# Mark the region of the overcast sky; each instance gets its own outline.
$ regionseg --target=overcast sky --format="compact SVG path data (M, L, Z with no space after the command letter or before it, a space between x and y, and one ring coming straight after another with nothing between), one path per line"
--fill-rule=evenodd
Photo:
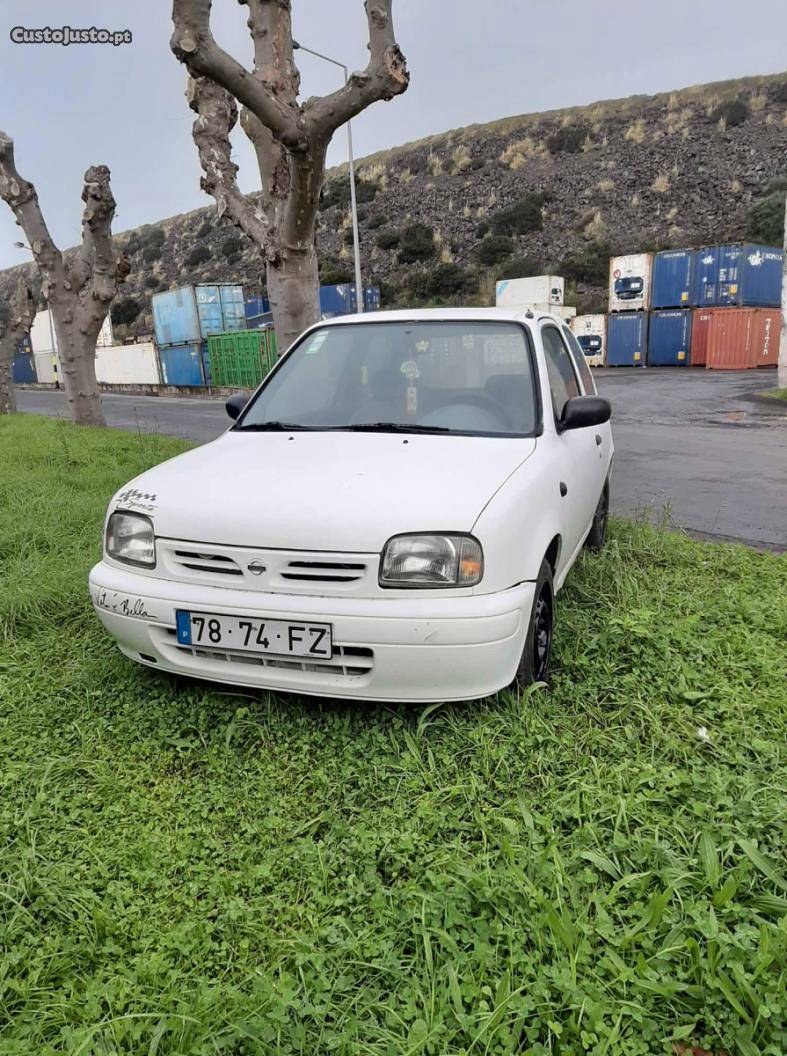
M352 124L357 156L444 130L502 117L753 74L780 72L785 66L786 0L638 0L617 4L598 0L394 0L396 32L411 71L410 91L390 103L378 103ZM117 204L116 232L211 203L199 188L199 169L190 135L191 117L183 96L184 72L169 50L171 4L166 0L36 0L2 0L0 7L0 127L15 139L18 171L36 184L53 236L63 249L79 241L81 176L89 164L108 163ZM293 0L294 36L304 44L358 68L366 64L366 26L362 0ZM18 45L8 37L13 26L58 27L64 25L132 30L133 42L117 47L97 45ZM213 26L217 39L248 65L250 45L243 9L235 0L214 0ZM303 97L331 91L338 84L339 69L300 53ZM27 258L11 244L23 238L6 206L0 202L0 268ZM242 189L253 190L257 179L241 132L234 140ZM345 160L346 138L341 130L330 148L329 163Z

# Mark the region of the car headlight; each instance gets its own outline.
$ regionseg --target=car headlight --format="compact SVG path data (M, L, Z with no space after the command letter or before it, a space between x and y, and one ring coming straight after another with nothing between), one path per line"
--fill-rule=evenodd
M105 543L106 554L116 560L145 567L154 567L156 562L154 531L152 521L146 516L134 513L113 512L107 524Z
M466 587L475 585L481 580L483 572L483 556L480 544L472 535L414 534L396 536L389 540L383 551L381 562L379 580L381 586L417 587Z

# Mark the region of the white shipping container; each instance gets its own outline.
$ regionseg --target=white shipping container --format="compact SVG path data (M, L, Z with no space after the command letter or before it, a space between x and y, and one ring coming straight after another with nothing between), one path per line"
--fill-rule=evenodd
M524 309L529 309L536 313L548 313L558 317L564 320L569 321L575 317L577 313L577 309L573 306L557 305L545 303L532 304L520 306Z
M541 275L532 277L501 280L496 283L496 305L503 307L512 307L550 304L555 305L562 305L564 300L564 277L553 275Z
M603 366L605 362L607 318L604 314L576 316L570 323L571 328L583 349L587 364L592 367Z
M97 381L102 384L145 384L156 385L161 383L157 351L152 341L134 344L96 347L96 373Z
M110 314L108 313L103 323L97 339L97 347L112 346L114 341L112 326Z
M653 253L641 253L610 258L609 289L609 312L648 310L650 302L650 293Z
M37 381L40 383L53 384L57 379L57 375L55 369L55 358L51 351L34 353L34 357Z
M50 314L48 309L36 313L30 332L30 337L32 349L35 354L48 352L51 356L53 350L57 350L57 340L53 320L50 327Z

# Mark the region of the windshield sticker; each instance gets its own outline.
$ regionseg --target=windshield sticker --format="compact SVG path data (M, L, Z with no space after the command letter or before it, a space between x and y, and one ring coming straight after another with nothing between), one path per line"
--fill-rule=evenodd
M401 364L400 370L408 379L412 383L413 380L420 377L420 372L417 363L413 360L408 360Z
M305 350L305 354L313 354L319 351L327 337L327 331L321 331L313 336Z
M143 493L136 489L130 488L117 495L115 500L116 508L121 507L125 509L138 509L150 512L154 511L157 507L157 494Z
M416 387L411 386L407 388L406 401L406 411L407 415L414 415L417 413L418 401L418 391Z

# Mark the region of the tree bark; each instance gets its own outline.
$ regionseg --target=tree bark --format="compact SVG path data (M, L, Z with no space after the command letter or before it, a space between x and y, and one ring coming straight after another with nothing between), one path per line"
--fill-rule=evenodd
M13 141L0 131L0 196L10 207L29 242L29 246L42 277L42 290L51 312L58 341L63 383L72 418L77 424L104 425L95 373L95 349L97 337L119 287L129 273L128 259L116 250L112 242L111 226L116 204L110 188L110 172L106 166L92 166L85 172L83 192L82 243L74 258L67 263L51 237L42 213L34 185L19 175L15 167Z
M319 284L315 242L316 222L328 144L335 130L377 100L392 98L408 89L409 77L405 60L396 42L392 22L392 0L366 0L370 58L365 70L351 74L344 86L328 96L298 103L300 79L294 60L291 22L291 0L239 0L249 8L248 24L254 49L254 65L250 72L219 47L210 30L211 0L173 0L172 52L186 66L190 76L187 98L197 116L192 130L203 171L202 188L216 199L219 215L228 215L258 246L265 262L267 284L279 346L284 351L304 329L319 319ZM255 149L263 191L258 202L242 195L236 182L237 166L231 161L230 134L238 118L238 104L242 105L241 126Z
M9 304L0 308L0 415L13 413L17 410L12 373L13 362L21 341L29 332L36 313L36 305L34 296L24 276L20 276L16 291Z
M781 304L781 319L780 342L777 378L777 384L779 388L787 389L787 196L785 202L784 237L784 251Z

